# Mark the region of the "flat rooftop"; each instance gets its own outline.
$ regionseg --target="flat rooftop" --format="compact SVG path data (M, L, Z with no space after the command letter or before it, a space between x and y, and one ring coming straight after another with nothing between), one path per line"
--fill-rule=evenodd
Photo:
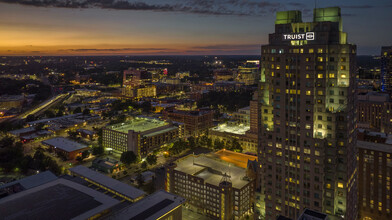
M359 148L371 150L384 152L388 153L392 153L392 145L388 144L377 143L362 141L357 141L357 147Z
M160 190L137 202L132 205L121 210L108 218L109 219L114 219L112 218L123 220L121 219L134 220L155 220L169 212L173 209L181 205L185 202L185 199L177 195L166 192L164 190Z
M250 126L242 125L235 125L221 124L211 129L211 130L219 132L228 133L238 134L242 135L246 133L246 131L248 131L250 130Z
M241 153L238 153L233 151L222 149L222 150L215 152L213 155L224 161L234 164L239 167L245 168L246 169L248 164L248 160L254 161L255 159L257 162L257 156L250 155Z
M78 150L85 149L83 148L88 148L88 146L79 143L68 139L63 137L56 137L40 142L42 143L53 147L58 148L67 152L72 152Z
M146 194L145 192L134 187L126 184L107 176L100 173L92 170L84 166L80 165L69 169L71 172L77 175L81 176L90 180L103 186L119 193L133 200L134 200L145 195Z
M192 175L202 178L206 182L215 185L219 185L225 173L230 176L230 181L232 182L232 186L239 189L245 186L250 181L242 179L246 176L246 171L244 168L238 167L231 163L220 160L211 156L203 155L194 156L196 155L190 155L175 161L177 165L175 170Z
M87 187L62 178L56 180L34 188L6 197L0 200L0 209L1 217L5 219L12 219L19 220L30 219L72 219L76 220L81 219L87 219L112 207L120 202L104 194Z
M129 130L132 130L136 132L144 132L150 130L170 124L169 123L158 119L152 118L139 117L135 117L134 119L126 121L126 122L109 126L105 128L109 129L124 133L128 133Z

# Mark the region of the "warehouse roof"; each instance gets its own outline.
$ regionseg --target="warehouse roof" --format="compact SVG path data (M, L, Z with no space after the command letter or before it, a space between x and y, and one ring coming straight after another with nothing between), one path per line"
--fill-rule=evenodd
M92 170L84 166L80 165L69 169L71 172L77 175L81 176L90 180L103 186L119 193L133 200L134 200L145 195L145 192L134 187L126 184L114 179L100 173Z
M153 220L158 219L172 210L185 202L185 199L181 197L164 191L165 190L160 190L130 206L125 208L112 216L116 219L142 220Z
M83 148L88 148L88 146L79 143L62 137L56 137L46 140L42 141L43 144L48 145L53 147L58 148L67 152L72 152L78 150L85 149Z

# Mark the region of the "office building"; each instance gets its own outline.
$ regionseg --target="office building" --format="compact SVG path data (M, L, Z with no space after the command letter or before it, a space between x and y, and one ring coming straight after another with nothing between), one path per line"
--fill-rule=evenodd
M357 97L358 101L357 108L358 128L362 128L365 129L379 132L392 133L392 101L388 93L380 92L368 92L366 93L359 93Z
M151 97L155 97L157 93L156 92L156 86L154 85L141 85L143 86L133 87L128 87L122 88L122 95L129 98L138 98Z
M235 79L236 81L244 83L246 85L253 85L257 84L257 80L259 75L259 67L260 61L258 60L247 60L243 65L239 66L237 71L237 75Z
M187 204L197 211L203 213L211 218L227 220L232 219L243 219L252 212L254 193L254 186L255 180L246 175L246 169L236 166L232 164L207 155L189 155L176 161L168 166L166 172L166 191L179 195L187 200Z
M357 218L357 168L356 161L357 151L355 147L356 140L355 127L356 122L355 105L355 68L356 46L351 44L347 43L347 34L343 32L341 13L338 7L314 9L313 22L303 22L301 11L288 11L278 12L275 24L275 33L269 34L269 44L262 46L261 73L260 86L258 95L261 107L259 157L263 186L262 191L265 191L266 219L275 219L279 214L296 220L305 208L328 214L331 219L342 219L352 220Z
M381 90L385 92L387 92L392 95L392 46L386 46L381 48Z
M250 106L249 106L242 108L232 114L233 120L237 121L245 125L250 125Z
M194 111L178 110L170 109L172 110L167 110L163 112L163 115L166 120L169 120L179 122L184 124L184 131L186 136L198 136L202 134L207 132L209 128L213 127L213 118L214 112L211 110L198 110Z
M358 167L358 180L359 196L358 200L359 206L359 220L392 219L392 206L391 199L392 193L391 188L392 166L392 135L388 136L384 136L381 140L380 138L375 139L367 138L366 141L357 141L357 145L359 154ZM367 136L375 136L370 134Z
M144 156L153 150L165 144L170 143L183 136L183 124L178 124L174 125L173 123L160 120L159 119L143 117L137 117L120 124L111 125L103 129L103 146L106 148L110 148L116 151L122 152L129 151L133 151L137 155Z

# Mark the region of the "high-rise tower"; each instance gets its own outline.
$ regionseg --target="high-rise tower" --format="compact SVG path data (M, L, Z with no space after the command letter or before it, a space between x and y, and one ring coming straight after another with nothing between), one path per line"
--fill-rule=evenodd
M392 46L386 46L381 48L381 90L385 92L389 92L392 97Z
M262 59L259 98L261 108L259 152L263 190L265 191L266 219L275 219L277 215L282 215L296 220L305 207L311 209L329 214L331 219L355 219L357 215L357 186L355 117L355 67L356 46L347 43L347 34L342 31L342 21L340 7L314 9L313 22L302 22L302 16L300 11L288 11L278 12L275 24L275 33L269 34L269 44L261 47Z

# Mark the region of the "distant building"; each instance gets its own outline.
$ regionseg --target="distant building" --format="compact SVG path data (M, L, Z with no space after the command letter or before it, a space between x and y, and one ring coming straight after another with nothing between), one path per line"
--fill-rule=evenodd
M158 119L142 117L136 117L131 120L118 124L108 126L103 129L103 146L120 152L131 151L138 155L147 155L151 151L165 144L170 143L183 136L183 125L174 125L173 123L164 121Z
M79 143L62 137L56 137L46 140L42 141L41 143L53 149L57 154L61 154L62 155L69 160L75 160L77 156L81 155L83 151L89 150L89 147L85 145Z
M214 81L222 81L233 80L234 76L234 74L232 70L224 68L220 68L222 69L215 69L213 73Z
M154 85L142 85L144 86L132 87L128 87L122 88L122 95L131 98L138 98L151 97L155 97L157 93L156 90L156 86Z
M179 195L187 199L187 204L198 211L201 212L214 219L221 219L225 220L234 219L243 219L248 215L252 213L254 198L254 188L255 180L247 176L245 169L215 158L204 155L194 156L196 155L190 155L179 159L167 167L166 187L166 191Z
M109 220L113 219L128 220L155 220L159 219L166 220L182 220L182 206L185 202L185 199L177 195L166 192L162 190L154 193L131 205L120 210L115 212L104 219Z
M357 107L357 114L358 122L357 124L359 128L369 129L375 131L383 132L388 133L392 133L392 101L389 94L385 93L377 92L370 92L366 93L361 93L357 95L358 104Z
M219 139L221 141L228 142L235 140L237 140L243 149L243 152L248 152L257 153L257 137L252 137L254 136L249 135L250 127L245 125L240 124L240 125L237 124L232 122L228 122L228 123L221 124L215 127L214 127L209 130L209 137L214 141L215 139Z
M113 159L107 158L101 159L103 158L97 158L93 160L92 165L91 167L96 170L106 173L112 173L120 171L121 167L121 163L118 161Z
M82 138L92 139L97 137L97 136L96 132L90 130L84 129L77 129L76 132L78 132L80 136L84 137Z
M259 73L259 67L260 61L258 60L252 60L254 61L247 60L243 65L239 66L237 71L237 75L235 79L236 81L244 83L246 85L253 85L257 84L257 81L260 74Z
M21 109L25 100L25 99L24 95L4 95L0 96L0 112L3 108L3 110L8 110L13 108L16 109Z
M250 106L248 106L243 108L242 108L238 110L239 111L233 113L233 120L238 121L238 122L249 126L250 124Z
M184 129L186 137L187 136L197 136L209 131L207 130L213 126L213 116L214 112L211 110L198 110L194 111L174 110L168 110L163 112L163 115L165 119L173 121L180 122L184 124Z
M387 92L392 95L392 46L386 46L381 48L381 90Z

